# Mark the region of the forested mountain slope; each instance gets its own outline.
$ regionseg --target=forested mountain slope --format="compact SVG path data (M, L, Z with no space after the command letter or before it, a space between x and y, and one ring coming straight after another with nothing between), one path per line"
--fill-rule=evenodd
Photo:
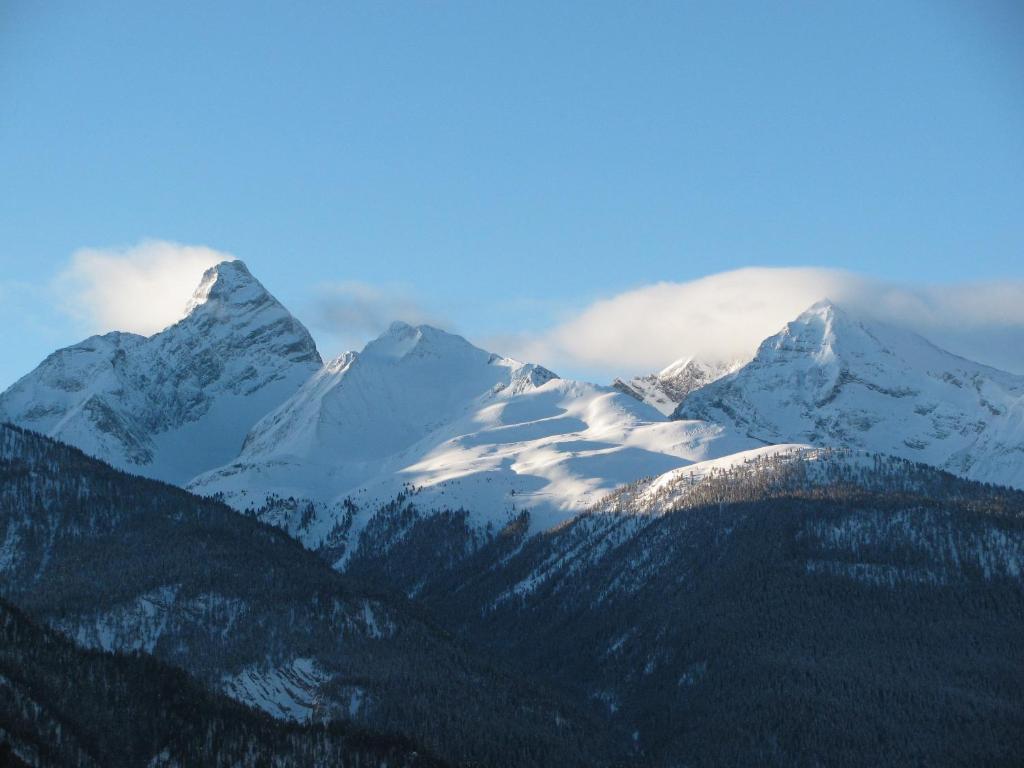
M285 719L345 718L378 730L407 734L447 759L549 766L576 755L598 764L608 742L579 708L471 652L456 640L394 603L353 587L325 562L276 529L239 514L224 505L151 480L125 475L77 450L11 426L0 426L0 595L87 646L113 650L143 650L192 673L205 684Z
M6 759L35 767L156 768L188 768L195 766L250 768L272 764L281 768L335 767L340 768L439 768L442 764L402 737L383 736L341 724L304 726L282 723L205 689L183 672L166 665L145 654L127 655L81 649L59 634L39 626L11 605L0 599L0 766Z
M524 520L509 526L467 561L423 575L414 568L359 559L352 569L413 592L453 628L583 698L602 703L611 721L634 735L645 765L1013 765L1024 752L1024 657L1018 643L1024 629L1024 493L968 482L922 464L856 452L778 447L680 470L629 486L557 530L530 539Z

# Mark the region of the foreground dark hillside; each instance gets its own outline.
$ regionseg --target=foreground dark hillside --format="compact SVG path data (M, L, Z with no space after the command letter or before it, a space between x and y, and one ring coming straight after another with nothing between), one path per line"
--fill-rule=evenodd
M304 727L280 722L223 697L214 695L183 673L146 655L128 655L82 650L57 633L40 627L5 601L0 601L0 761L36 766L100 766L107 768L143 766L227 766L243 768L272 764L281 768L314 766L439 768L443 763L422 753L404 738L377 735L340 724Z
M279 531L170 486L125 475L62 445L14 428L0 426L0 591L34 616L92 647L144 651L190 672L210 690L223 690L279 716L351 721L372 731L402 734L452 762L515 766L633 764L657 766L766 765L794 766L1021 765L1024 748L1024 494L966 481L920 464L844 451L766 454L700 477L677 473L627 486L555 531L527 539L528 511L493 536L469 529L465 512L418 510L415 491L382 508L363 535L374 536L343 576ZM32 664L48 687L41 695L16 682L24 648L7 657L7 701L33 716L36 729L67 719L60 732L76 739L120 718L119 700L92 699L93 672L75 679L58 656L40 655ZM231 733L286 755L326 747L313 734L338 734L347 750L352 731L278 726L260 716L246 715ZM180 702L174 681L139 687L138 749L147 749ZM245 710L201 696L197 708L215 713ZM383 743L392 760L410 758L407 745ZM151 659L110 663L156 665Z
M121 473L77 450L14 427L0 425L0 594L40 621L59 628L81 644L115 651L142 650L189 672L212 689L224 691L280 717L350 720L373 730L406 734L447 760L544 766L579 760L598 764L608 753L606 738L586 710L510 671L504 661L482 658L453 637L396 604L352 587L348 580L280 531L174 487Z
M409 590L453 628L580 698L602 703L611 723L634 736L643 762L654 765L793 765L797 766L1018 765L1024 763L1024 494L960 480L934 469L897 460L827 452L815 462L775 459L752 463L686 487L639 482L555 532L524 541L525 520L519 520L464 562L428 542L431 535L451 540L462 519L457 513L426 518L386 564L357 563L361 573ZM409 557L439 551L435 569ZM412 580L411 573L433 573L433 578Z

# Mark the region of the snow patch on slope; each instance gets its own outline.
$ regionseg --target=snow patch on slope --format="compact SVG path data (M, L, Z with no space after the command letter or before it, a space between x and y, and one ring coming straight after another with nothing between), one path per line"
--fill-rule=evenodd
M178 586L164 586L141 595L129 603L118 606L98 615L89 623L82 623L72 626L56 622L55 626L66 632L80 645L109 651L130 650L152 653L164 630L178 593Z
M309 721L318 702L318 689L331 677L310 658L295 658L288 664L266 668L250 666L233 675L225 676L222 682L222 691L233 699L262 710L275 718L303 722Z

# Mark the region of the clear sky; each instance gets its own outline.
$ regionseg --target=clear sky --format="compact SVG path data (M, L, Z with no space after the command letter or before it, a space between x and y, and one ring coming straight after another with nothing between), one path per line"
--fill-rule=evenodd
M887 284L956 286L964 282L1019 285L1024 279L1024 7L1019 2L975 1L503 3L38 2L7 0L0 7L0 316L5 331L0 386L5 386L55 348L101 327L67 311L68 296L53 289L79 249L131 247L148 238L209 247L242 258L265 284L328 341L367 333L387 310L434 319L481 341L543 333L599 300L662 281L681 283L743 266L811 266L847 270ZM604 371L613 364L542 361ZM348 304L341 313L328 312L331 295ZM373 319L352 319L352 300ZM330 328L348 317L355 330Z

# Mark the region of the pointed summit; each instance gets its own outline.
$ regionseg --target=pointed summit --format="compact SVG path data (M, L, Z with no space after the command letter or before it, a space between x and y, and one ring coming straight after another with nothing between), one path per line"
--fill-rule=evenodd
M786 328L791 329L809 325L816 325L820 327L829 328L837 321L851 321L850 316L835 302L827 298L823 298L813 304L802 312L793 320L787 323Z
M830 299L826 298L816 302L791 321L778 333L764 340L759 347L754 360L764 363L785 359L793 355L799 356L814 355L819 363L829 363L845 352L850 352L852 348L876 346L876 340L861 320L851 315Z
M828 297L824 297L813 304L800 315L802 316L812 314L826 315L836 313L839 308L837 304Z
M185 315L190 315L201 306L211 302L241 305L273 298L252 274L242 260L229 260L218 263L206 270L200 282L186 306Z
M841 305L828 298L824 298L816 302L805 310L794 320L787 324L787 327L817 323L822 324L825 328L830 329L838 323L851 324L858 324L858 319L845 310Z
M368 358L399 360L412 356L443 358L453 361L457 359L485 363L493 356L489 353L476 347L463 337L425 324L413 326L400 320L391 324L387 330L375 339L368 343L361 354Z
M394 321L387 330L366 345L362 354L367 356L374 357L400 359L417 345L422 335L418 329L402 321Z
M207 270L187 306L185 319L153 338L159 338L173 329L189 327L193 333L201 334L205 344L217 343L218 337L229 344L247 342L258 355L268 351L296 362L322 365L322 359L309 332L252 274L241 259L221 262ZM269 344L270 349L260 349Z

